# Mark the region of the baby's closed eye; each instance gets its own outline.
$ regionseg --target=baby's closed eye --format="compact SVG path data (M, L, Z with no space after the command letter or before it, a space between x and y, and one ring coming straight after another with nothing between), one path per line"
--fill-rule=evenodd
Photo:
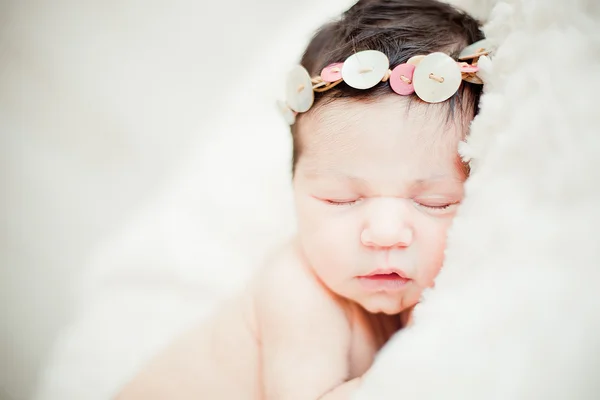
M334 199L322 199L321 201L325 202L327 204L335 206L348 206L353 205L357 203L362 200L361 198L343 199L338 199L332 198Z

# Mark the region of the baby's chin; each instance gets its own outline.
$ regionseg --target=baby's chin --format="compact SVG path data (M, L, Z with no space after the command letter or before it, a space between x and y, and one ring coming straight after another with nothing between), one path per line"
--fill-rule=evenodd
M374 314L381 313L389 315L396 315L408 309L416 304L418 302L405 297L400 298L388 295L389 294L375 294L366 298L360 299L357 303L370 313Z

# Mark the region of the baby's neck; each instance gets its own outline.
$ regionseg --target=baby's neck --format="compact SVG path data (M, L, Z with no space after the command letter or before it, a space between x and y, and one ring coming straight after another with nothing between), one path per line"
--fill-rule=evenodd
M412 309L406 310L399 314L390 315L382 313L372 313L366 310L357 303L346 300L348 303L349 318L351 322L353 329L367 330L378 345L378 348L382 347L395 333L407 325L409 322Z

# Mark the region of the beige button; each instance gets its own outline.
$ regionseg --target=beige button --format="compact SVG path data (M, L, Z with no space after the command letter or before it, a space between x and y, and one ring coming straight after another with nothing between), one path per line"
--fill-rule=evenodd
M478 61L478 64L479 70L476 75L484 83L490 79L490 75L493 74L493 65L491 59L487 56L481 56Z
M286 87L286 101L288 106L294 111L302 113L308 111L314 102L314 95L311 78L309 74L304 67L299 65L292 69L288 75Z
M290 109L290 108L285 102L281 101L277 101L277 105L278 109L286 122L290 125L294 125L296 118L296 116L293 110Z
M366 50L354 54L346 59L342 67L342 77L345 83L350 86L357 89L368 89L378 84L384 77L389 68L389 61L387 57L384 53L374 50Z
M422 59L426 57L425 55L418 55L410 58L406 63L409 64L416 66L422 61Z
M465 60L477 58L483 55L487 55L494 50L491 43L488 39L484 39L470 45L463 49L459 55L458 60Z
M438 103L446 100L452 96L459 88L462 80L460 69L456 62L445 53L438 52L427 55L415 69L413 77L413 84L416 94L423 100L430 103Z
M465 81L476 84L483 84L483 81L474 73L465 73L464 75L463 73L462 79Z

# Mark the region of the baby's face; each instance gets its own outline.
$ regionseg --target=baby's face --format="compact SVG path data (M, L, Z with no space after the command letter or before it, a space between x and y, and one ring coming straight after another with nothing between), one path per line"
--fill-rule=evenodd
M405 99L398 96L388 96L372 103L337 99L305 116L298 122L302 153L296 167L294 186L300 238L305 255L318 277L330 290L361 305L369 312L395 314L417 303L423 290L431 286L442 265L447 231L463 197L463 183L466 178L457 156L457 145L463 135L464 125L446 123L446 110L438 106L414 105L407 115Z

